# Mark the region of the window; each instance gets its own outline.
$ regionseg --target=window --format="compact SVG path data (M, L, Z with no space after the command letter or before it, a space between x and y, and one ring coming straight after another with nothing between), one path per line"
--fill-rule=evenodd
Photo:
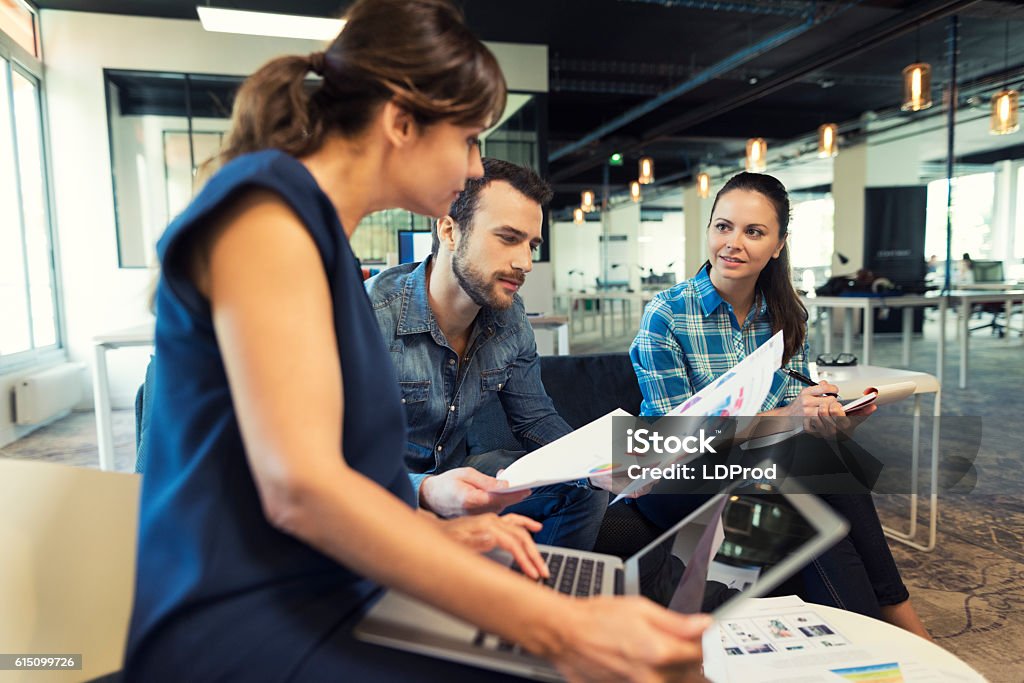
M809 196L805 199L795 194L793 203L790 223L788 227L790 256L794 282L802 289L809 290L824 283L831 275L832 258L834 247L834 201L831 195L821 196Z
M1000 257L993 253L993 215L995 184L995 174L990 172L960 176L952 180L952 259L959 260L962 254L969 253L973 259L991 259ZM928 183L925 254L929 257L934 254L940 262L946 260L946 179L941 179Z
M1014 237L1013 238L1014 250L1013 259L1024 259L1024 171L1020 170L1024 167L1019 166L1014 169L1016 174L1016 181L1015 220L1012 228Z
M32 352L57 346L59 341L56 294L42 137L39 81L14 63L0 40L0 322L0 368L32 360Z

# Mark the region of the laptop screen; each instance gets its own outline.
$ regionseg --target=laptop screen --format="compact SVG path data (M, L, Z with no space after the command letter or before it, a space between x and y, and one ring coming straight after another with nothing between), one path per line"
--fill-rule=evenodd
M822 534L810 517L815 513L805 503L817 508L821 503L809 496L784 496L759 483L758 489L748 487L713 497L681 523L635 555L630 561L636 569L640 593L673 610L686 613L713 611L740 593L757 587L756 594L762 595L776 586L796 569L810 560L810 555L800 552Z

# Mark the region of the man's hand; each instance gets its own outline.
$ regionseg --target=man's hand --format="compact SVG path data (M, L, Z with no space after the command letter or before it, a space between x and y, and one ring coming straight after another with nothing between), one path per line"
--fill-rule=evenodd
M470 514L497 513L508 506L519 502L529 496L530 490L502 493L502 489L508 488L508 483L486 475L472 468L464 467L447 471L441 474L426 477L420 487L419 498L420 506L442 517L452 517Z

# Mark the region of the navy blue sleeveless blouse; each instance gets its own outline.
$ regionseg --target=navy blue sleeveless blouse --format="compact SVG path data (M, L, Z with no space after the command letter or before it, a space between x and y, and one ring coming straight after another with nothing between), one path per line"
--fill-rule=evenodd
M333 301L334 320L344 384L343 452L348 464L412 506L414 499L402 458L406 437L404 416L392 364L364 290L360 271L334 208L305 167L290 155L271 150L238 157L220 170L185 211L169 227L157 246L163 271L157 292L157 319L150 449L142 489L135 601L131 619L125 668L126 680L287 680L304 656L368 600L377 587L306 544L273 528L266 520L250 473L208 304L189 279L189 241L210 226L215 213L249 189L270 190L282 198L298 216L317 244Z

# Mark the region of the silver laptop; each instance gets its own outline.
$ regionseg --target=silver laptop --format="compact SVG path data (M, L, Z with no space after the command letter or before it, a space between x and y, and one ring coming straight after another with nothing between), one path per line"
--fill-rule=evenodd
M580 597L603 594L643 595L671 609L685 613L705 611L720 619L744 597L757 597L768 593L844 536L849 525L816 497L805 493L781 493L766 483L738 484L715 496L627 560L614 556L542 545L538 546L549 567L550 577L542 582L554 590ZM357 639L539 680L562 680L552 665L523 651L520 647L398 592L388 591L354 630ZM517 571L506 553L495 558ZM791 482L786 483L787 492L793 488Z

